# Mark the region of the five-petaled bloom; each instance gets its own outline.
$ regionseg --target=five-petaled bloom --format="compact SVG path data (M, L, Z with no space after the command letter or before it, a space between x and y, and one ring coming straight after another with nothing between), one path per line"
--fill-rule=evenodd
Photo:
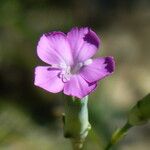
M35 79L34 83L35 85L53 93L57 93L63 91L64 94L74 96L81 99L87 95L95 89L97 85L98 80L100 80L105 77L111 74L114 70L115 65L113 57L106 57L98 58L94 59L92 58L97 51L99 46L100 41L98 37L95 32L93 32L89 27L83 28L78 28L76 27L66 34L62 32L53 32L44 34L40 39L37 48L37 53L40 59L49 65L47 66L40 66L36 67L35 72Z

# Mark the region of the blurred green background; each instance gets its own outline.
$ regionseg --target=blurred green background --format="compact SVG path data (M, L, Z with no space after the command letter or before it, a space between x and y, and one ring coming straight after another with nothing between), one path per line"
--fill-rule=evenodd
M102 150L112 131L121 126L125 123L127 111L135 104L137 100L141 98L150 91L150 52L150 46L149 42L150 36L150 1L148 0L69 0L60 1L52 0L0 0L0 150L71 150L70 141L63 138L63 127L61 117L63 111L63 105L62 94L51 94L39 89L33 85L34 75L34 70L35 66L44 64L38 58L36 54L36 46L39 39L43 33L55 30L60 30L66 32L74 26L89 26L98 33L102 41L101 49L96 56L104 56L111 55L115 57L116 63L116 71L112 76L101 81L96 91L91 94L89 102L89 113L90 119L93 129L90 133L84 146L84 150ZM123 150L149 150L150 144L150 125L145 125L141 127L136 127L130 131L126 138L117 145L114 149Z

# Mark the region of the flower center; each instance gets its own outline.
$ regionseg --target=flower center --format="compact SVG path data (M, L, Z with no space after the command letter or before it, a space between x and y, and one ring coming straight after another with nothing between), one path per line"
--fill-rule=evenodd
M72 66L67 65L65 64L61 64L59 65L61 70L60 75L59 73L59 77L63 80L61 81L65 82L69 81L72 75L77 74L79 73L80 69L84 66L88 65L92 63L92 59L89 59L83 62L78 63Z

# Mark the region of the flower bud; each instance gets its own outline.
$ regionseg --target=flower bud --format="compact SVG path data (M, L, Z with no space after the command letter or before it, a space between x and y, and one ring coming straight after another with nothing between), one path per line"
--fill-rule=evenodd
M142 99L143 100L138 101L136 105L133 107L129 113L128 118L128 123L133 126L137 125L141 125L142 124L147 123L150 118L150 94L149 94Z

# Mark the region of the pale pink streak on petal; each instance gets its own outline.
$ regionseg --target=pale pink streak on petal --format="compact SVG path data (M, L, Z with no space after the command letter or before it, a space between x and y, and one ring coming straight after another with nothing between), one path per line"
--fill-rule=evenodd
M65 34L62 32L52 32L50 33L44 34L40 39L38 43L37 49L37 53L40 59L49 64L58 64L62 63L71 64L73 63L72 55L69 42L68 41Z
M60 70L56 69L51 69L50 67L44 66L39 66L35 68L35 79L34 83L35 85L44 89L48 91L53 93L57 93L63 90L64 84L60 78L58 76L60 72Z
M105 57L101 58L93 59L93 62L90 64L81 68L80 73L81 76L86 80L91 83L92 82L98 81L99 80L107 76L112 74L115 68L115 63L113 57Z
M91 30L91 29L87 27L83 28L78 28L77 27L73 28L69 33L68 31L67 37L71 47L72 52L74 59L74 60L79 62L84 61L89 58L93 56L97 51L99 46L100 41L98 37L95 32Z
M80 75L73 75L70 80L70 81L65 83L64 88L64 94L72 96L74 96L81 99L82 98L86 96L95 89L97 85L96 82L91 84L90 84L83 79Z

